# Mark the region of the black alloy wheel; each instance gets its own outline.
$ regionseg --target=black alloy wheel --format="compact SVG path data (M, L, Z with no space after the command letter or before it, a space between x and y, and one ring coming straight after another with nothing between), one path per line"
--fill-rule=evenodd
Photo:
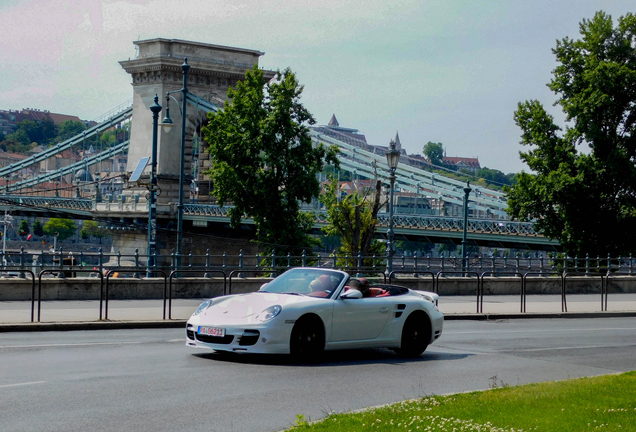
M305 317L296 322L292 331L290 343L290 348L291 354L299 358L308 359L317 356L322 353L325 343L325 337L324 328L321 321L316 317Z
M415 357L421 355L426 349L431 337L431 325L427 315L422 312L413 312L407 319L403 327L401 342L401 348L395 351L401 355L407 357Z

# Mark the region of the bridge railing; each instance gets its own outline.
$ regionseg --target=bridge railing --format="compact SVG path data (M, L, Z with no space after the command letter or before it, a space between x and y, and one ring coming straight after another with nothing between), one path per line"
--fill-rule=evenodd
M210 272L219 270L228 273L233 270L268 270L280 272L293 267L316 267L340 269L357 275L384 273L387 268L387 256L383 254L370 256L304 251L295 255L274 252L268 253L245 254L241 250L238 255L226 254L213 254L208 250L203 256L191 253L178 256L174 251L168 255L153 255L154 267L147 269L148 256L137 250L132 254L93 252L66 252L61 248L55 251L28 251L22 246L19 252L0 252L0 274L10 272L2 267L29 269L36 274L45 269L59 269L61 276L74 277L73 270L95 270L103 274L107 269L126 267L132 270L126 274L136 277L150 270L160 270L169 274L176 270L196 270L204 272L204 277L210 277ZM566 273L590 276L610 274L635 275L636 258L630 257L571 257L554 254L542 254L507 256L472 255L466 258L451 256L436 257L419 253L409 254L393 254L391 268L403 274L407 272L461 272L471 271L501 273L511 272L519 274L534 273L543 274Z

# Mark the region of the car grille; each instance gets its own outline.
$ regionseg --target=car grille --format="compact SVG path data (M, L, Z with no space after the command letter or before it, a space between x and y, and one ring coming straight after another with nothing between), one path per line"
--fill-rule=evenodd
M260 336L260 332L256 330L245 330L240 339L239 344L241 346L250 346L256 344Z
M213 336L198 334L196 336L197 340L201 341L202 342L220 344L229 344L233 341L234 337L233 335L227 335L223 337Z

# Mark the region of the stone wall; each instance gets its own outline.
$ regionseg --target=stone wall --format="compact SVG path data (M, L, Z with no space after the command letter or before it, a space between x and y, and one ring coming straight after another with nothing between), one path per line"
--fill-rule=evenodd
M42 300L100 300L100 279L83 277L65 279L49 278L43 279L41 284ZM108 280L109 299L161 299L164 294L164 280L156 278L150 279L121 278ZM172 288L172 298L206 298L222 295L224 291L223 278L188 278L184 281L174 280ZM30 279L8 278L0 278L0 301L25 301L31 299L32 283ZM439 282L438 292L441 296L458 295L477 295L477 279L443 278ZM520 295L521 285L520 278L487 278L484 282L484 295ZM566 294L601 294L600 277L572 277L567 279ZM527 295L542 294L561 294L561 278L545 277L543 278L529 278L526 290ZM608 285L609 295L617 293L636 293L636 276L617 276L610 278ZM257 291L262 284L271 279L265 278L232 278L231 293L241 293ZM396 284L422 290L432 290L431 278L409 279L401 279ZM35 287L37 299L38 282L36 279ZM105 293L106 284L104 280L103 288ZM228 281L226 292L230 290Z

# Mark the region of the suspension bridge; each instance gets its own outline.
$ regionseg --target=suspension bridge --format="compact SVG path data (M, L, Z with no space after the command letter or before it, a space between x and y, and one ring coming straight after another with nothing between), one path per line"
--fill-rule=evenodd
M149 109L156 94L178 93L182 77L181 66L187 56L191 69L188 76L188 92L184 92L189 109L185 122L185 181L180 185L180 137L178 133L160 130L158 137L157 176L158 180L157 223L164 233L174 232L179 188L186 198L183 205L184 234L193 236L214 226L220 232L228 225L227 209L216 205L209 193L209 182L201 173L210 166L200 139L201 128L208 112L221 109L228 88L236 84L263 53L258 51L168 39L153 39L134 42L140 50L136 59L119 62L132 79L133 102L98 124L71 138L19 162L0 169L0 178L5 179L4 188L0 189L0 209L24 215L101 220L107 226L118 228L115 240L116 247L144 249L148 222L149 168L135 183L128 180L138 161L151 154L152 115ZM397 189L393 220L396 239L460 243L463 231L463 182L423 170L410 163L408 155L403 154L396 172ZM468 243L482 246L540 250L558 250L559 244L535 231L534 224L509 221L505 211L507 203L501 192L473 185L468 205L470 215L467 227ZM389 170L384 155L324 133L324 128L316 127L309 131L315 144L334 145L340 149L340 169L351 174L353 187L368 179L378 179L388 185ZM20 176L25 170L70 149L75 149L117 127L131 132L119 135L110 147L67 166L43 172L32 168L34 174L26 179ZM105 180L99 177L92 181L57 181L72 178L81 170L89 171L114 156L127 154L128 166L124 172L117 173L123 189L117 193L103 193L99 184ZM326 215L315 201L303 209L314 212L316 231L326 224ZM379 213L377 234L385 235L389 221L387 213ZM167 234L162 241L164 249L169 249L174 243ZM173 115L176 125L181 123L181 109ZM275 76L273 71L265 71L266 78ZM244 224L248 226L254 222L245 218ZM60 185L51 189L52 182Z

